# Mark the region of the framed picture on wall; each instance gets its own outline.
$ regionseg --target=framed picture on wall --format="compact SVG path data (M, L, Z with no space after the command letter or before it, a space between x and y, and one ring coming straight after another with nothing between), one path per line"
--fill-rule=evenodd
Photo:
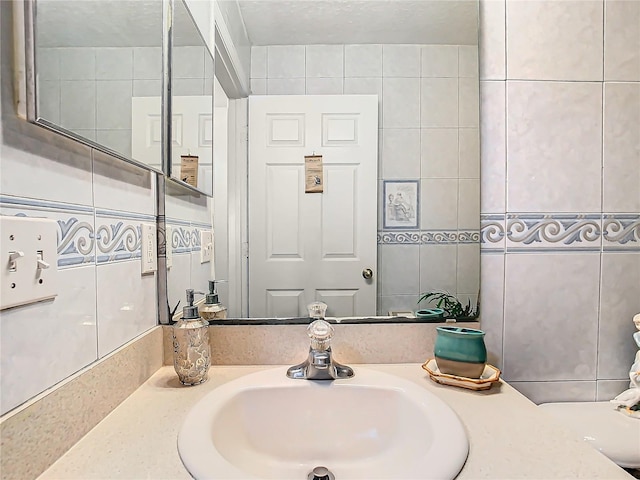
M383 191L384 195L383 202L383 229L419 229L419 180L385 180L383 183Z

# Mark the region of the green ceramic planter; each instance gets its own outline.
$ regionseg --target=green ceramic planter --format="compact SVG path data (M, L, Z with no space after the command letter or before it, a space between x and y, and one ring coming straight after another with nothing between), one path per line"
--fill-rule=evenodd
M439 308L434 308L430 309L422 309L415 312L416 317L424 320L430 322L442 322L444 318L444 310Z
M484 332L480 330L458 327L443 326L445 327L437 327L437 334L434 351L436 362L441 373L471 378L479 378L483 373L487 358L486 347L484 341Z

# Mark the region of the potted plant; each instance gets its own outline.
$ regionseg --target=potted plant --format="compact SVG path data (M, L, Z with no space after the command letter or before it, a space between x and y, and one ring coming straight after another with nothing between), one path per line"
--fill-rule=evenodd
M455 295L445 291L433 291L422 294L417 303L424 301L434 304L436 308L425 309L416 311L416 316L420 318L434 318L438 321L433 312L437 313L438 309L442 310L443 314L438 318L443 319L453 318L457 321L469 321L474 320L478 317L479 307L479 302L474 308L469 299L466 305L463 305Z

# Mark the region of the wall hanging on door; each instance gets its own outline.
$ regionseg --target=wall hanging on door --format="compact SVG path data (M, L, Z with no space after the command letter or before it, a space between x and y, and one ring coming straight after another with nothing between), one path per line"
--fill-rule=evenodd
M181 162L180 179L184 182L197 188L198 166L198 161L199 157L190 155L181 155Z
M305 156L305 193L322 193L324 184L323 179L323 170L322 155L313 155L309 156Z

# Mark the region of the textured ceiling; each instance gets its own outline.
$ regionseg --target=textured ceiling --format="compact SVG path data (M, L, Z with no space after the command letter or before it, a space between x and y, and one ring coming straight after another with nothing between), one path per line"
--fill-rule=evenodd
M478 41L478 9L477 0L238 0L250 40L253 45L320 44L357 44L386 43L409 44L453 44L476 45Z
M162 46L162 0L36 0L36 36L38 46L57 47L105 47ZM202 45L203 43L182 2L176 2L174 22L175 45Z
M238 2L251 43L257 45L300 44L353 44L382 43L417 44L478 44L477 23L478 11L477 0L218 0ZM66 47L81 46L161 46L161 0L37 0L37 40L39 45ZM182 2L176 2L176 44L202 44L183 9Z

